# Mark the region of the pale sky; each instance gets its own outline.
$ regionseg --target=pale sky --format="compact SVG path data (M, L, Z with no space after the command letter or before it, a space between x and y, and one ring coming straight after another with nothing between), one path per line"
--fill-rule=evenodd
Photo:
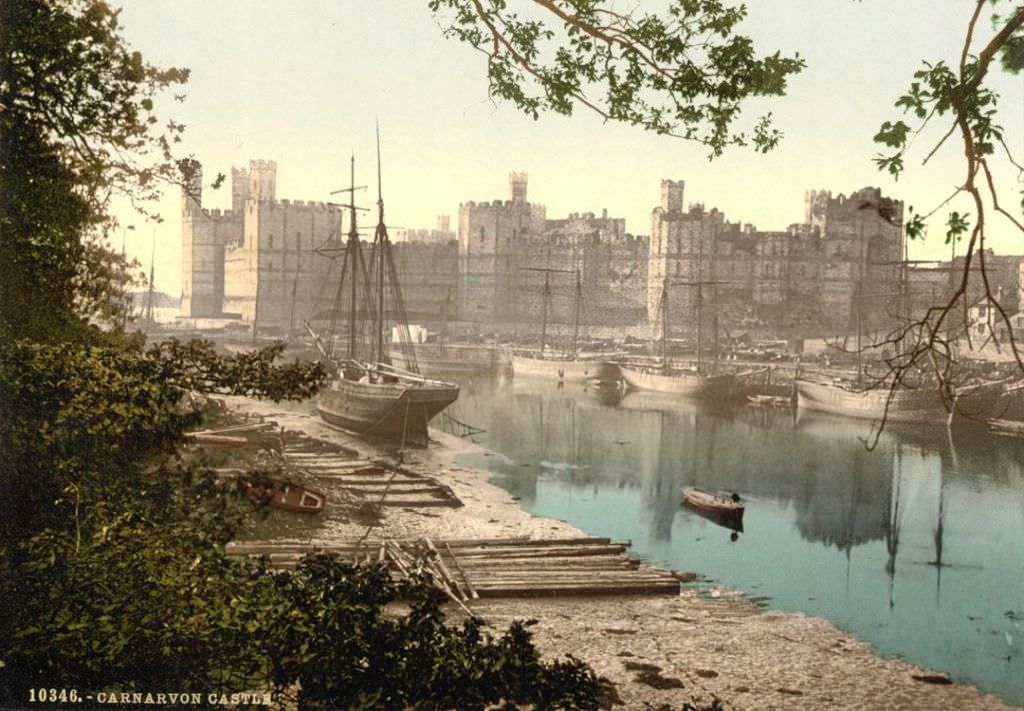
M878 153L871 139L882 121L901 118L892 103L905 91L922 59L957 60L972 0L748 0L750 15L745 27L763 51L799 52L809 66L790 81L788 95L749 107L750 118L770 110L786 138L767 156L740 147L709 163L701 146L602 121L580 108L572 118L543 114L537 122L507 105L488 100L484 56L454 40L444 40L424 0L175 0L122 0L124 35L152 64L191 68L184 103L167 98L162 115L187 124L183 150L203 162L207 187L215 175L259 157L278 162L277 198L327 201L330 191L347 184L347 157L355 152L358 184L375 184L374 120L381 124L384 194L392 227L431 228L438 214L449 214L455 226L460 201L508 199L508 172L529 172L529 200L546 204L549 218L588 211L626 218L628 232L648 235L662 177L686 180L686 200L722 210L730 221L749 222L766 231L802 221L806 189L827 189L838 195L872 185L924 212L939 204L965 176L959 145L953 140L923 169L919 163L949 123L921 136L898 184L877 170L871 159ZM170 193L160 205L166 221L157 227L156 287L173 294L180 293L181 235L178 194ZM1007 77L999 82L1008 144L1024 155L1024 77ZM123 210L121 222L137 226L127 237L127 249L148 268L153 226ZM933 225L925 245L912 245L912 258L948 258L941 223ZM991 243L1001 253L1024 253L1024 240L999 223ZM1007 203L1015 204L1023 187L1014 169L1005 168L998 177ZM230 186L204 192L205 207L229 207ZM992 33L987 24L978 29L983 38Z

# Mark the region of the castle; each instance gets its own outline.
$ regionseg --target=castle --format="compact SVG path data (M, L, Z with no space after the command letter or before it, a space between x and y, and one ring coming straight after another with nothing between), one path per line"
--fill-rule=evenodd
M338 239L342 216L340 208L322 203L276 200L276 164L272 161L252 160L248 169L231 169L232 209L223 211L202 209L202 167L194 161L189 169L190 182L182 197L183 257L182 315L189 318L236 317L261 327L292 328L314 309L318 284L323 280L329 262L314 251Z
M664 300L672 336L693 335L700 317L707 328L717 323L724 334L807 338L851 332L859 321L864 328L880 328L892 323L905 292L903 205L872 188L834 197L829 191L806 192L804 221L781 231L761 231L696 202L684 207L684 181L662 180L659 204L652 211L649 237L626 234L625 219L587 212L549 220L544 204L528 202L528 176L510 173L510 199L461 203L455 233L443 215L434 230L396 230L394 254L410 321L470 333L518 337L537 332L546 309L551 334L567 334L575 321L596 337L645 332L661 323ZM319 253L341 245L342 209L330 204L276 199L276 163L257 160L231 173L232 209L221 212L202 208L202 168L193 164L190 185L183 195L183 317L236 318L267 332L293 332L330 297L324 288L331 262ZM1016 293L1016 269L1007 268L1015 280L1006 293ZM935 293L936 275L922 275ZM551 296L545 310L545 283Z

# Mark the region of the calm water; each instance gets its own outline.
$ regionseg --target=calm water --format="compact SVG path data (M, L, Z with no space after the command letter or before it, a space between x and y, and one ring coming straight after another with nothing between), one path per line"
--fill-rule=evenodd
M451 414L487 432L473 438L491 451L462 461L494 472L493 481L513 493L530 512L567 521L589 533L633 542L634 553L668 567L695 572L763 599L772 608L822 616L873 644L880 653L904 658L972 682L1014 704L1024 705L1024 443L976 431L891 427L870 453L863 444L868 424L828 416L748 407L721 408L644 393L630 393L616 403L584 388L539 381L481 380L466 382ZM683 485L740 492L745 500L744 532L733 539L731 532L679 506Z

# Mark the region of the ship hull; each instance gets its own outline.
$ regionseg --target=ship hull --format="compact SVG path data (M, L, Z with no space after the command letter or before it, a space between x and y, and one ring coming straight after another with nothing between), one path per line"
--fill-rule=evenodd
M938 393L933 389L897 390L890 401L890 391L887 387L865 390L849 390L837 385L798 380L796 384L798 408L864 419L880 420L884 419L890 422L943 423L949 420L949 414Z
M709 398L730 397L734 394L736 381L733 375L725 374L706 376L685 373L671 374L658 374L620 365L622 376L629 387L633 389L669 393L692 398Z
M516 355L511 358L513 375L528 377L553 379L565 382L584 382L591 378L613 381L619 379L618 369L615 364L596 360L566 359L545 359Z
M493 346L424 344L416 346L416 363L420 373L439 373L465 375L496 372L508 366L508 359L502 349ZM402 352L396 349L389 352L391 362L403 369L411 369Z
M358 434L426 441L428 422L458 397L459 389L456 385L442 382L409 384L404 382L382 383L359 382L336 377L320 395L316 410L325 422Z

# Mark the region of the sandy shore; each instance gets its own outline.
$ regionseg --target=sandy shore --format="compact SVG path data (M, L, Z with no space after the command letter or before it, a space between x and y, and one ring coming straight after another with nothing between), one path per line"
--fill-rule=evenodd
M474 600L473 611L499 630L515 619L537 619L533 629L539 649L552 656L570 653L591 665L597 673L613 682L623 709L679 708L685 703L707 703L716 697L729 709L1009 709L1001 700L965 684L936 684L914 678L931 676L935 673L900 660L881 659L865 644L825 620L799 614L763 611L741 594L721 587L706 592L687 590L674 597L635 596L578 598ZM422 538L576 537L585 534L566 523L537 517L523 511L507 492L488 482L489 473L459 466L455 460L461 454L476 449L475 445L435 431L430 448L405 452L403 465L447 484L465 505L455 509L390 509L369 537ZM381 450L325 426L317 417L238 397L226 399L233 409L265 416L292 430L344 445L371 459L386 456ZM367 523L329 516L312 535L317 542L356 538L367 534Z

